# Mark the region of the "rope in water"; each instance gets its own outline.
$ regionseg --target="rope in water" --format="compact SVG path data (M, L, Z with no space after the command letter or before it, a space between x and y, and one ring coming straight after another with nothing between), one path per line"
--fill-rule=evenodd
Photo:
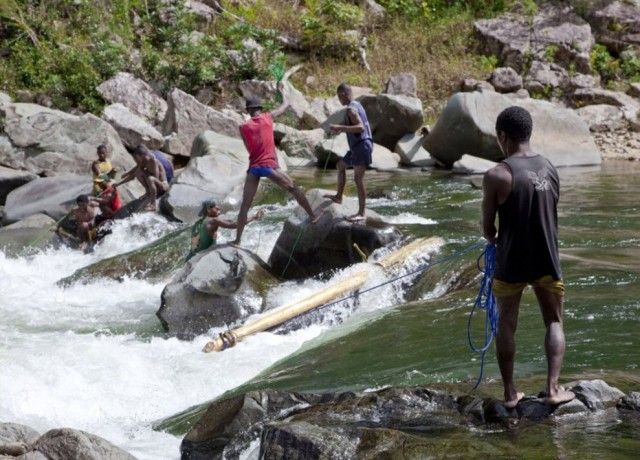
M498 311L495 298L492 291L492 279L495 267L495 254L496 248L495 244L487 243L484 252L477 258L477 265L479 270L483 275L479 292L472 308L468 319L467 332L468 340L470 348L475 352L481 354L481 359L480 374L472 391L478 387L482 380L486 353L490 346L493 338L497 336ZM476 309L485 310L485 342L483 346L479 348L474 345L471 334L471 323ZM483 264L479 263L483 258Z

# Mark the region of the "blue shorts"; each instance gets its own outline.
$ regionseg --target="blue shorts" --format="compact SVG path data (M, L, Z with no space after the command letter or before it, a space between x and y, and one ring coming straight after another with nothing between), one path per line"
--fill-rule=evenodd
M369 166L372 162L372 158L373 144L372 140L368 139L363 141L362 141L355 145L351 149L342 159L347 165L352 166L360 165Z
M267 177L271 175L273 172L273 168L268 167L264 166L255 166L249 168L248 172L259 178L263 177Z

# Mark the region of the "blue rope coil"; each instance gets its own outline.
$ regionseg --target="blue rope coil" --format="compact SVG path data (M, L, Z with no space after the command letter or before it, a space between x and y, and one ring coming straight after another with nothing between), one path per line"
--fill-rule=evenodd
M477 265L479 270L483 275L478 295L471 310L468 321L467 332L469 345L472 350L477 353L481 353L481 361L480 374L476 383L471 391L475 390L479 385L483 376L485 357L487 351L492 343L493 337L497 337L498 311L496 301L492 291L492 280L495 267L495 258L496 246L492 243L487 243L484 252L477 258ZM483 346L479 348L474 345L471 334L471 324L476 308L485 311L485 342ZM484 262L481 266L480 260L484 258Z

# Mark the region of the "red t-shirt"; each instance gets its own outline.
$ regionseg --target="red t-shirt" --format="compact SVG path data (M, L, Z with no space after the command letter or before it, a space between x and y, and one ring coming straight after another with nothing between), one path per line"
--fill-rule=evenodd
M249 153L249 159L250 167L259 166L274 168L278 168L275 152L275 142L273 132L273 119L270 113L266 112L259 115L248 120L241 125L240 129Z
M119 191L115 188L115 192L110 200L108 205L114 214L121 208L121 200L119 195ZM113 190L113 186L109 184L109 186L103 193L103 194L107 195L111 194Z

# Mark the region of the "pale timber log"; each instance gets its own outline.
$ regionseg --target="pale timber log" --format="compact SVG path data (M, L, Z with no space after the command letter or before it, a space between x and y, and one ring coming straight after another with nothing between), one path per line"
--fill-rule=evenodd
M349 278L326 288L304 299L270 313L252 323L224 333L219 337L208 342L203 351L207 353L214 351L222 351L233 346L239 341L248 336L266 330L320 306L346 293L354 291L364 285L371 271L367 269L353 275ZM416 239L405 246L383 257L374 263L385 269L389 269L403 262L414 252L420 250L432 250L444 244L444 240L438 237Z

